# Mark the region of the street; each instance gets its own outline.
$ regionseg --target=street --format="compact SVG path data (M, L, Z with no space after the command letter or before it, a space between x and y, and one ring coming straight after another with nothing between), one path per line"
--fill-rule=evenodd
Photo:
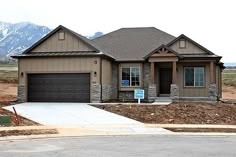
M44 157L48 156L53 157L90 157L116 157L129 156L142 157L146 156L151 157L169 156L178 157L203 157L207 156L212 157L236 157L236 136L188 136L148 135L138 136L101 136L79 137L69 137L50 139L31 139L27 140L5 141L0 142L0 146L1 157Z

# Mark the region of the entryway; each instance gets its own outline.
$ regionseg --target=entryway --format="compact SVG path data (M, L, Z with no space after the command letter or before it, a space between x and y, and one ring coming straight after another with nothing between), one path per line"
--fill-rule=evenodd
M170 88L172 81L172 69L170 68L160 68L159 70L160 76L159 74L160 80L160 95L164 95L162 96L170 94Z

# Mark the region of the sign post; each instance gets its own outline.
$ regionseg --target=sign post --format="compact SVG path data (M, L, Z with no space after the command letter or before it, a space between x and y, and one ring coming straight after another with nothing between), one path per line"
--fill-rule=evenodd
M138 104L140 104L140 100L143 99L144 99L144 90L140 89L135 89L134 92L134 99L138 99Z

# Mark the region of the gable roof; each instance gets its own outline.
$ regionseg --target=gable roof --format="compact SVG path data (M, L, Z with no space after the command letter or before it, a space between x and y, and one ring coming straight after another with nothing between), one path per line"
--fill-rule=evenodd
M158 47L158 48L154 50L150 53L144 57L146 59L155 53L163 48L167 49L168 51L174 53L178 58L182 58L184 57L169 47L165 46L167 45L162 44L162 45Z
M25 54L27 54L28 53L42 43L50 37L57 32L62 29L63 30L71 34L76 38L80 40L85 43L85 44L91 48L96 52L98 52L96 53L100 52L96 45L90 40L83 36L65 27L61 25L59 25L59 26L49 33L44 37L30 47L22 53Z
M155 49L163 44L166 44L175 39L175 37L167 33L153 27L141 27L137 28L122 28L113 32L104 35L93 40L97 46L98 45L101 48L106 52L110 54L118 61L145 61L144 57Z
M151 55L162 48L164 48L173 53L180 59L187 58L200 58L207 57L218 58L222 58L216 55L207 49L183 34L177 37L177 38L169 34L154 27L148 27L126 28L122 28L104 35L100 37L90 40L83 36L61 25L60 25L40 40L34 44L20 55L12 56L14 58L38 56L72 56L95 55L101 55L106 56L114 60L119 61L144 61ZM61 30L69 33L79 40L83 42L93 50L88 52L88 51L84 52L80 51L76 52L70 52L70 54L61 53L57 54L59 52L50 52L43 54L39 53L31 56L29 52L35 48L54 34ZM206 52L208 54L195 54L181 55L177 52L170 48L170 46L182 38L185 39Z
M207 54L211 55L215 55L215 54L206 48L194 41L185 35L183 34L182 34L167 44L168 48L169 47L173 44L179 40L183 38L193 44L206 52L207 52Z

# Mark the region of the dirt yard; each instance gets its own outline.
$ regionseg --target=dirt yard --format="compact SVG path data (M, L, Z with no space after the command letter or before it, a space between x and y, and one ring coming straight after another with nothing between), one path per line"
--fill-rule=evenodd
M58 134L58 131L55 129L33 129L29 130L8 130L0 131L0 137L9 136L13 136L28 135L34 135L49 134Z
M223 85L222 88L222 97L223 99L230 100L236 102L236 87L234 86L229 86Z
M142 105L97 105L96 107L127 117L140 121L144 123L149 123L170 124L219 124L236 125L236 104L215 103L217 104L199 103L173 103L166 106Z
M0 102L0 114L6 115L10 115L12 119L13 118L17 117L15 115L15 114L9 111L2 108L4 106L12 105L15 103L5 102ZM20 124L20 126L28 126L37 125L41 125L33 121L23 117L19 116ZM15 126L17 125L12 122L10 126Z
M13 83L0 83L0 102L11 101L16 101L17 93L17 84Z

